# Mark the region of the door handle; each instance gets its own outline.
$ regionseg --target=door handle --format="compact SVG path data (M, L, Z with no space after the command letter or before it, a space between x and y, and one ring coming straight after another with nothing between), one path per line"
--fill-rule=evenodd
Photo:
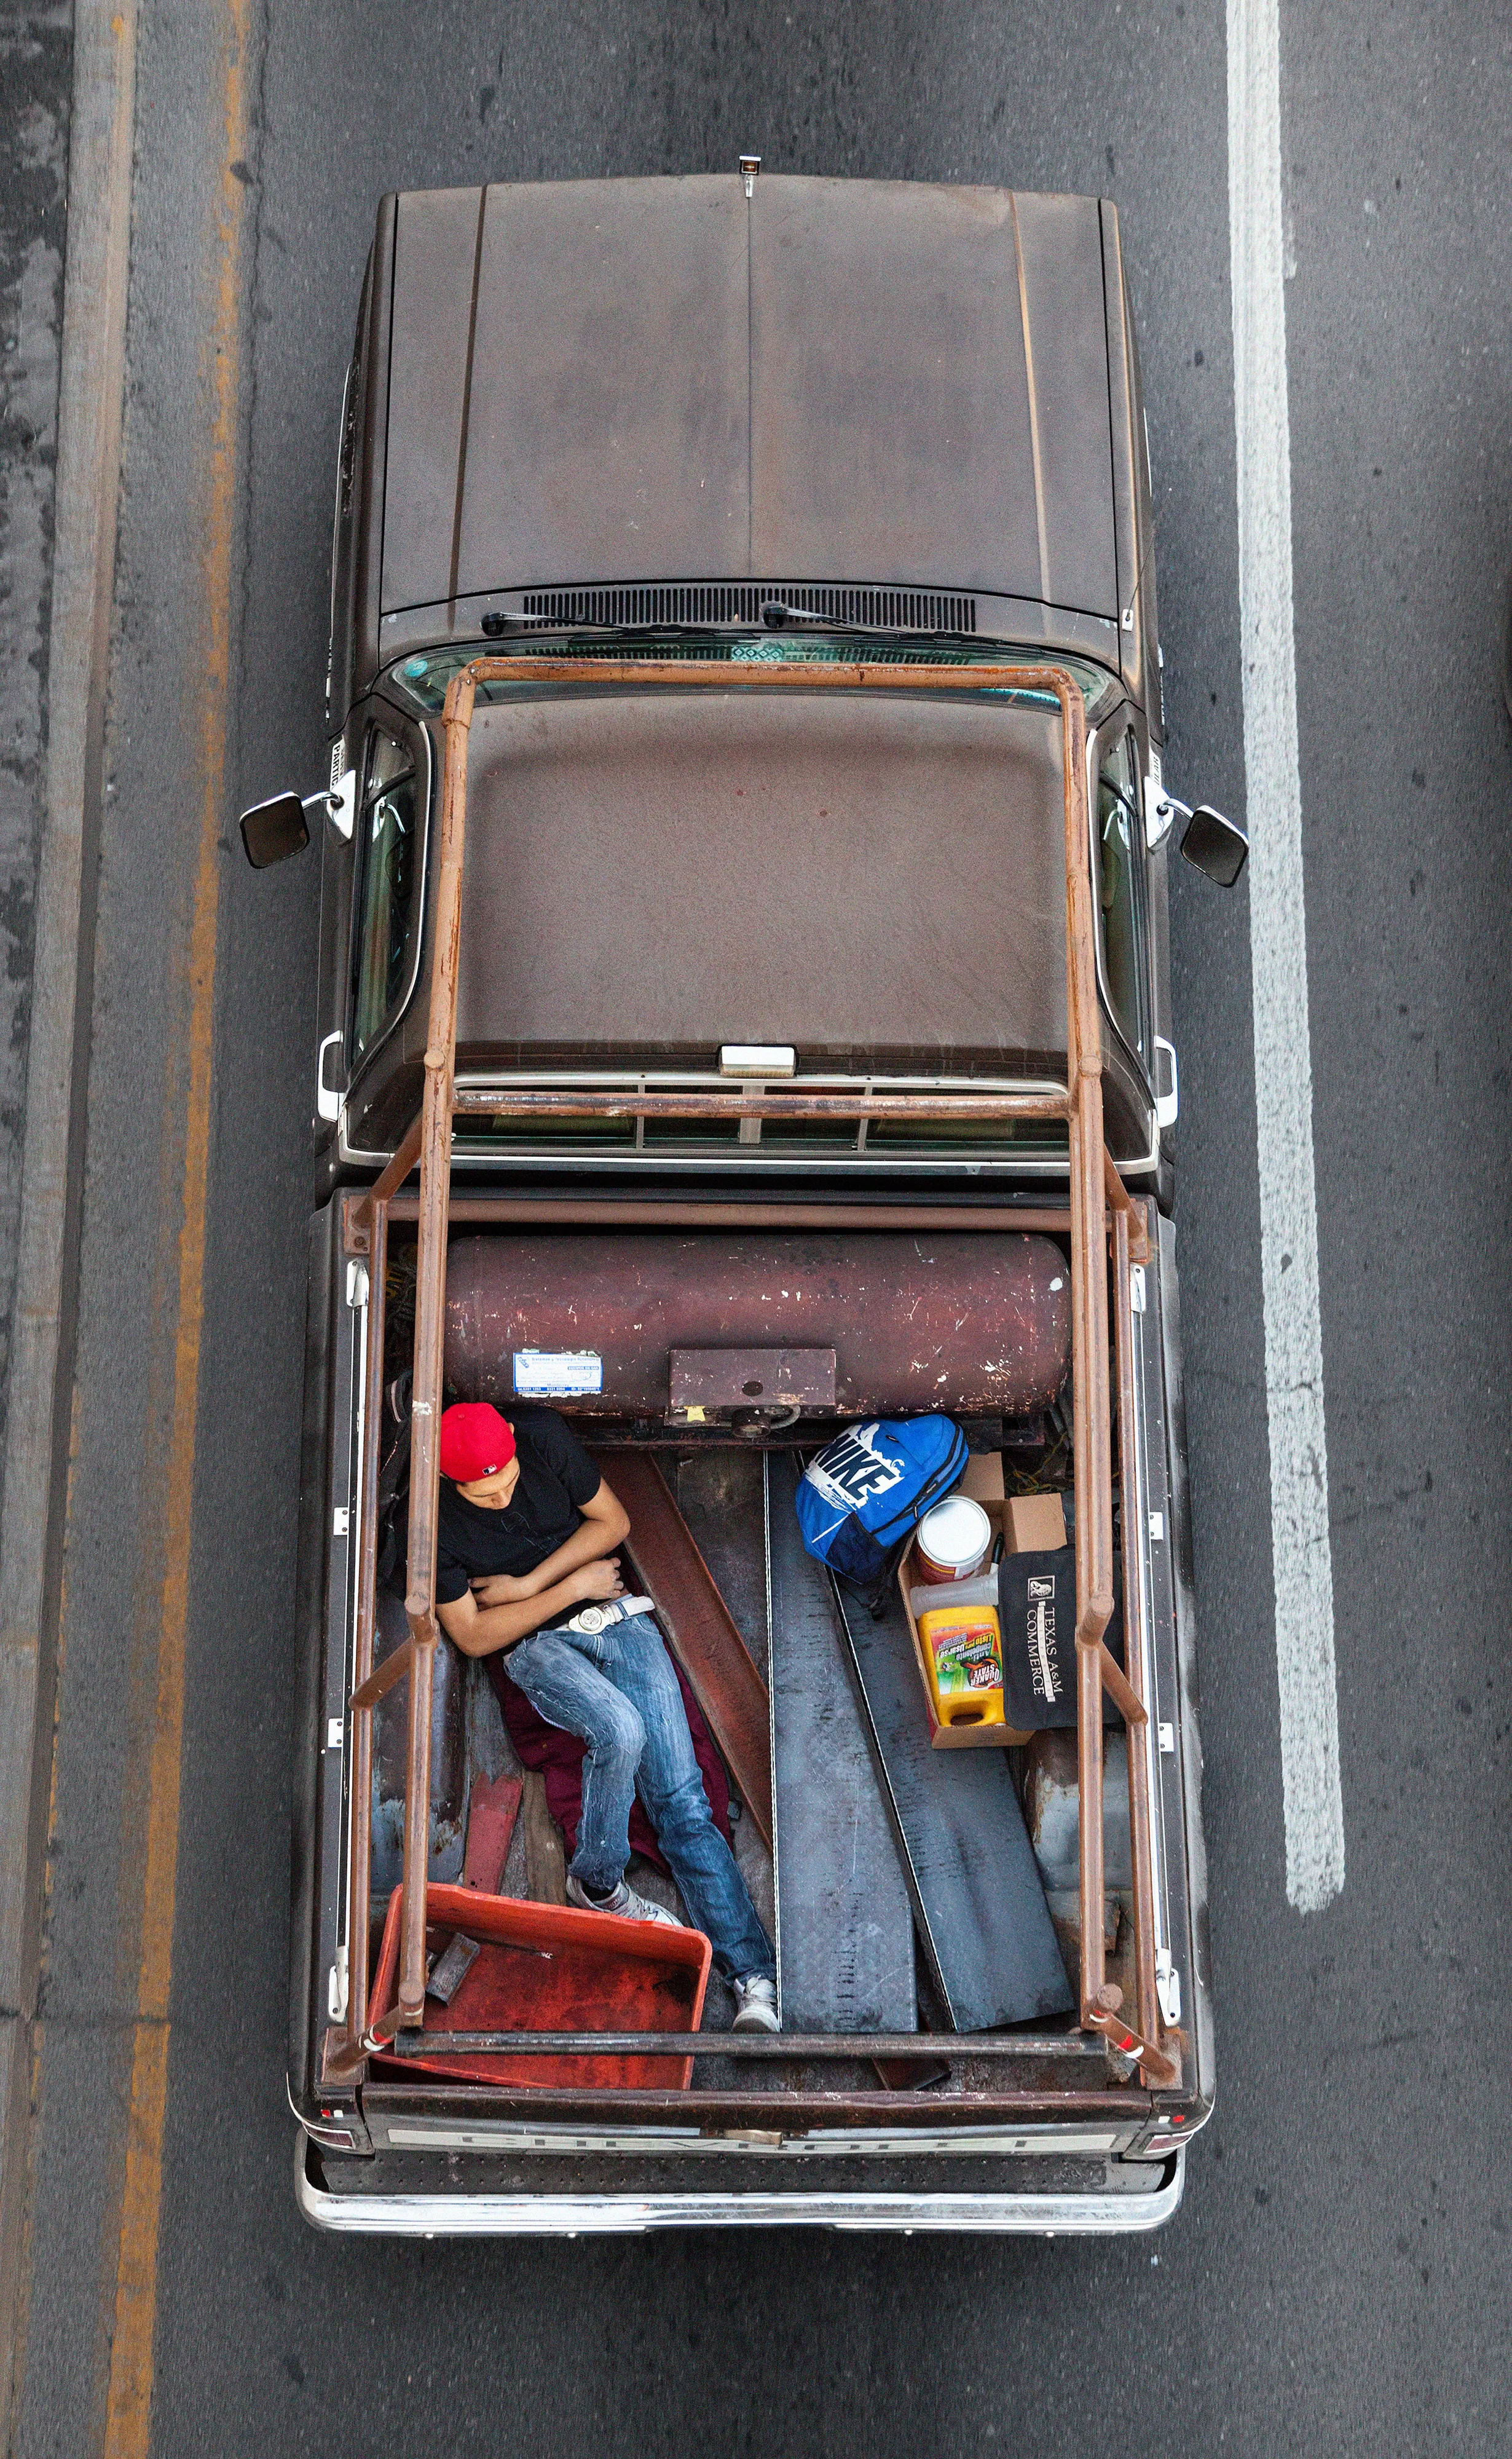
M1162 1132L1175 1125L1179 1111L1179 1082L1176 1051L1172 1041L1156 1035L1153 1040L1157 1127ZM1163 1080L1168 1075L1168 1091L1162 1091Z
M344 1090L327 1090L326 1079L326 1057L330 1048L343 1044L345 1037L341 1028L325 1036L318 1048L316 1105L319 1118L326 1122L334 1122L340 1118L344 1101Z

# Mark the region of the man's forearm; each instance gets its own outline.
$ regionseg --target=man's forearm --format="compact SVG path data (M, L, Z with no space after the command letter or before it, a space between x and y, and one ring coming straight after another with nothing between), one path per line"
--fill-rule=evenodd
M536 1596L555 1587L576 1570L615 1551L623 1541L627 1525L617 1530L613 1524L585 1517L577 1530L530 1577L542 1586L535 1591Z
M448 1631L456 1646L472 1657L490 1655L576 1609L582 1600L569 1577L527 1601L478 1609L473 1618L458 1630Z

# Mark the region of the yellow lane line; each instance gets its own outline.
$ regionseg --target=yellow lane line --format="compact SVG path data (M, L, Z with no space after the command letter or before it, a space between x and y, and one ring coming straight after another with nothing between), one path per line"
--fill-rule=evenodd
M241 253L246 192L229 167L245 154L249 0L229 0L223 93L224 144L214 238L217 282L205 367L212 407L205 493L204 631L200 727L203 794L189 953L189 1072L178 1269L178 1306L172 1422L165 1489L165 1545L142 1892L141 1945L104 2447L106 2459L146 2459L150 2428L177 1869L198 1389L201 1335L220 832L226 774L241 325Z

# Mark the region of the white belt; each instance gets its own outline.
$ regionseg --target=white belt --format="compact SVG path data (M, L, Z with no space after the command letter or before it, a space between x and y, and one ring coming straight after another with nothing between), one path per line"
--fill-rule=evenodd
M559 1628L589 1635L595 1635L624 1619L654 1612L654 1600L646 1596L624 1597L604 1605L589 1605Z

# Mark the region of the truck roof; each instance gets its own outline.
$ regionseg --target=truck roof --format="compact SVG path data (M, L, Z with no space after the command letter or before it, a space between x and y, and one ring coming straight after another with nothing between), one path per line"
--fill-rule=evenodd
M1063 1076L1066 1050L1062 749L1059 710L994 700L708 689L479 703L471 736L457 1029L466 1067L595 1065L708 1068L724 1043L779 1043L844 1069Z
M1123 335L1115 214L1094 200L918 183L789 179L765 174L748 199L736 176L512 184L400 196L395 216L381 587L384 615L506 589L655 579L821 579L997 593L1117 621L1119 592L1108 321Z

